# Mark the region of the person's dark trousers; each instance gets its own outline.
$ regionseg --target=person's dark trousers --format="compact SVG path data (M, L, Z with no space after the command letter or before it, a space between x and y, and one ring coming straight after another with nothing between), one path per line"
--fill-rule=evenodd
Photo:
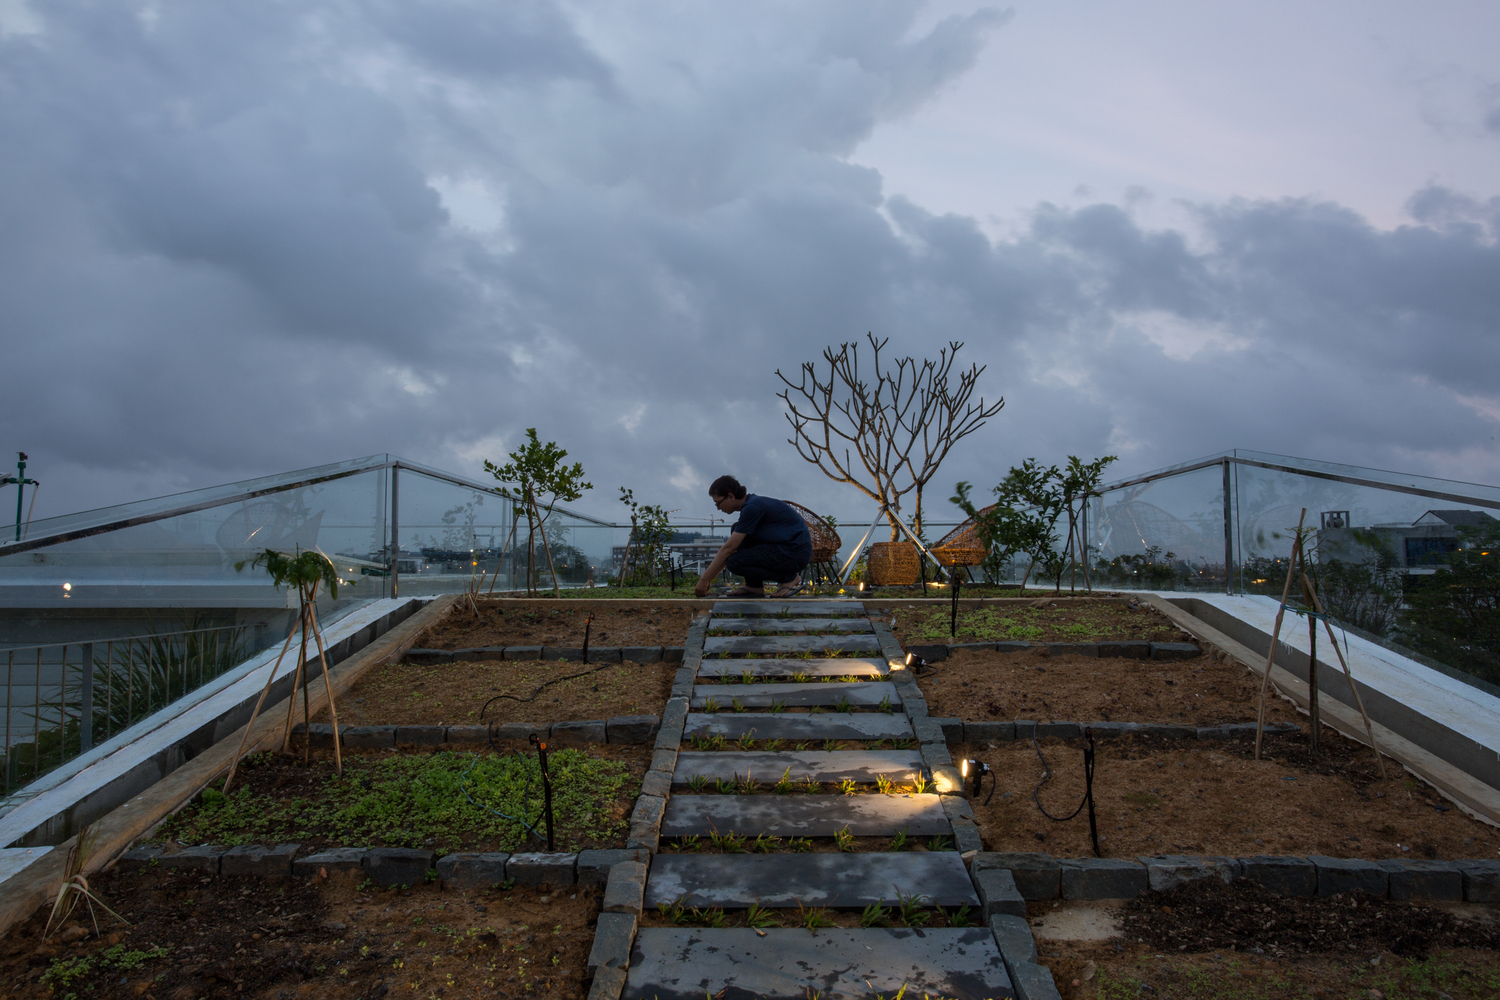
M744 577L747 587L760 589L767 579L781 582L793 580L809 564L812 553L810 544L790 545L768 543L753 545L743 545L728 556L727 567L730 572Z

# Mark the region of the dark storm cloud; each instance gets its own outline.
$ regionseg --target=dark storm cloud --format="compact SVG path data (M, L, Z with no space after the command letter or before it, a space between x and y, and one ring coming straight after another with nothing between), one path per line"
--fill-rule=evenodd
M722 470L840 513L862 510L859 497L812 474L785 443L774 369L791 373L825 346L875 331L902 353L929 354L952 338L987 369L982 390L1007 408L953 456L928 495L939 506L959 477L988 485L1019 458L1119 452L1131 471L1237 446L1443 474L1496 480L1497 205L1434 186L1412 198L1412 226L1383 232L1338 205L1298 201L1200 206L1192 233L1146 229L1118 206L1037 207L1028 229L997 243L967 217L934 214L884 189L879 174L844 159L880 122L916 111L966 70L1004 16L987 10L915 32L913 3L760 6L346 3L108 7L63 1L38 8L41 32L0 39L0 305L8 388L0 407L7 438L55 471L40 506L58 512L385 450L473 476L531 426L568 447L600 488L581 507L616 517L615 485L700 516L702 486Z

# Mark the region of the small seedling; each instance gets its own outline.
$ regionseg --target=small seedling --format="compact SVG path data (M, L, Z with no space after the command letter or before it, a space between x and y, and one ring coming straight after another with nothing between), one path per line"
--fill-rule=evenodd
M894 784L888 776L884 774L876 775L876 786L879 793L884 794L890 794L894 788Z
M904 828L894 835L889 850L892 852L900 852L906 850L908 845L908 831Z
M742 713L748 711L743 698L734 698L732 701L732 708L735 713Z
M840 793L846 795L854 795L857 791L857 784L855 780L847 778L840 780L838 786Z
M780 921L773 915L772 911L760 905L758 899L746 910L746 926L752 928L758 928L777 927L781 926Z
M957 928L969 927L974 925L968 904L963 904L950 914L944 913L949 927ZM939 912L943 912L939 907Z
M839 851L844 852L853 852L855 845L855 838L848 826L846 826L835 832L834 836L835 844Z
M893 714L893 709L890 696L888 696L883 697L878 707L881 712L887 714Z
M819 783L810 773L802 780L802 791L808 794L816 794L819 789Z
M790 850L795 853L803 853L811 851L814 848L810 838L803 837L801 838L794 837L789 839L787 845Z
M951 842L949 837L945 835L934 835L929 839L928 846L930 851L939 852L952 850Z
M720 794L726 795L735 793L736 788L736 784L734 780L729 778L717 778L714 783L715 791Z
M911 740L907 738L894 738L892 741L892 747L894 750L903 751L911 748Z
M861 928L882 927L889 926L890 910L878 901L866 905L860 916L860 924Z
M792 676L792 680L797 683L808 683L810 679L810 675L805 671L798 670Z
M740 779L736 775L736 790L738 794L753 794L760 791L760 785L748 772L744 779Z
M806 741L796 743L793 749L797 752L806 752L810 747L810 743Z
M708 698L703 701L702 711L709 714L716 713L720 707L716 698Z
M743 684L748 685L755 683L755 673L749 668L744 668L741 672L741 679Z
M708 748L712 750L719 751L723 750L726 744L726 737L722 734L715 734L708 739Z
M689 777L687 784L689 790L695 793L703 793L708 783L708 778L704 775L699 774Z
M914 773L913 780L913 786L916 794L922 794L927 791L930 783L924 773L919 771Z
M691 851L696 852L700 845L700 835L690 835L680 838L678 842L680 850Z
M909 927L919 927L924 926L929 922L931 915L926 908L927 897L919 894L906 895L898 892L900 918L903 924Z
M840 681L846 683L856 683L860 682L860 678L856 675L851 674L849 675L844 675L839 678Z
M847 696L841 696L835 703L835 708L838 713L849 713L852 709L852 704Z
M813 705L808 707L808 714L822 714L826 711L823 706Z
M675 925L682 926L687 920L687 914L683 902L686 895L682 895L670 902L662 902L657 904L657 908L661 916Z
M721 907L714 906L704 909L692 908L690 912L691 922L699 926L711 928L722 928L727 926L728 920Z
M814 931L820 928L835 927L836 923L825 908L818 908L806 909L799 904L798 925Z
M784 701L772 701L769 707L770 714L777 715L783 713L786 707Z
M748 751L753 747L755 740L753 732L746 732L739 737L736 742L740 749Z
M790 777L790 767L788 766L781 777L774 786L774 791L779 794L787 794L794 790L795 782Z
M712 846L725 853L744 853L744 838L733 833L733 831L723 834L713 831L709 835Z
M823 741L822 748L825 751L835 751L839 749L841 744L840 741L833 739L827 739Z
M780 838L762 833L757 836L751 847L752 853L771 853L780 848L781 844Z
M763 745L763 749L768 752L779 752L784 741L780 738L777 738L767 741Z

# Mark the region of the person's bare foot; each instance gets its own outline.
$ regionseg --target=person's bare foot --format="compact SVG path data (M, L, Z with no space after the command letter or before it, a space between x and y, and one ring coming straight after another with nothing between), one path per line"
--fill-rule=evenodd
M745 586L740 586L724 594L724 598L764 598L765 594L764 589L755 589Z
M776 598L787 598L793 596L801 591L805 585L799 573L792 581L782 584L773 596Z

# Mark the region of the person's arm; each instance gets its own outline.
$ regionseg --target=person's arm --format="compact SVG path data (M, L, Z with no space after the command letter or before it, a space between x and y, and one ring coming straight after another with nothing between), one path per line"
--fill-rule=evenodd
M739 548L747 536L745 533L732 533L721 547L708 567L701 576L695 588L696 597L703 597L707 594L712 582L724 569L730 555Z

